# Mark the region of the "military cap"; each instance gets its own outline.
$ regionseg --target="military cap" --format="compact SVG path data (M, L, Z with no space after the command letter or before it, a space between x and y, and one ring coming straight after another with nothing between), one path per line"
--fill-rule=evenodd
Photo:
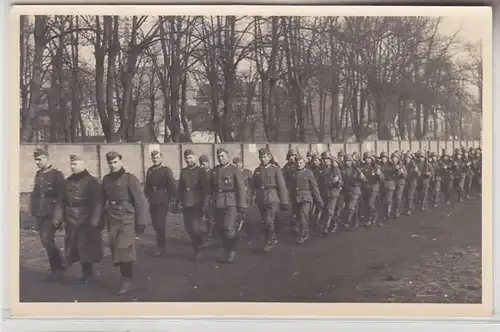
M236 164L237 164L241 162L242 162L242 158L238 156L235 156L233 159L233 163Z
M271 153L269 149L265 148L260 148L258 152L259 156L270 155L271 155Z
M331 151L325 151L321 153L321 158L324 159L328 159L333 160L333 158L330 152Z
M106 154L106 159L107 161L111 161L117 158L121 159L122 157L122 155L115 151L111 151L107 153Z
M297 157L297 161L302 160L304 160L304 157L302 155L298 154Z
M153 150L150 154L151 157L154 157L158 155L161 155L161 152L157 150Z
M36 149L35 149L33 154L34 156L34 158L36 158L40 156L49 156L49 154L47 150L39 148L38 148Z
M398 153L397 152L393 152L391 155L391 158L394 158L395 157L399 159L400 157Z
M199 157L199 161L200 163L203 162L208 162L209 160L208 156L204 155L202 155Z
M344 156L344 160L347 161L351 161L353 160L353 156L349 155L350 154L345 154Z
M405 152L407 153L404 153L404 158L410 158L411 160L412 156L409 152Z
M388 157L386 151L385 153L384 151L380 153L380 158L385 158L383 157L387 158Z
M312 154L310 150L306 153L307 158L308 157L312 157Z
M222 148L218 148L216 152L217 154L224 153L229 154L227 150L228 149Z
M296 150L292 149L290 149L287 154L286 156L287 160L290 156L297 156L297 154ZM263 150L262 148L261 150Z
M191 155L195 155L193 150L191 149L188 149L184 150L184 157L186 157Z
M77 154L71 154L70 156L70 160L71 162L76 161L83 161L83 157L81 155Z

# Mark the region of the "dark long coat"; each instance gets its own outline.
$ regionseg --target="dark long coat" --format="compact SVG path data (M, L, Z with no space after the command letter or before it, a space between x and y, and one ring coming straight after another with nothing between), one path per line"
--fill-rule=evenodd
M101 188L97 179L86 170L80 173L73 174L66 179L65 184L65 192L63 200L65 235L65 254L68 265L79 261L83 263L96 263L101 261L103 253L101 231L100 227L102 208Z
M113 264L117 265L123 263L134 262L136 259L136 245L135 241L136 231L136 226L146 225L149 218L146 199L137 177L123 169L119 171L110 173L104 176L102 185L103 189L103 205L104 207L103 216L108 232L108 236L112 257Z

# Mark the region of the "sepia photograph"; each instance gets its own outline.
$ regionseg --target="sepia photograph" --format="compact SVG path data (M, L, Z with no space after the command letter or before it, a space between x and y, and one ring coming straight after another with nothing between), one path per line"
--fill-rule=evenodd
M334 7L293 7L270 10L249 6L223 7L222 11L184 6L110 10L54 7L52 11L41 6L30 10L16 9L11 26L19 32L13 70L19 75L17 96L19 135L18 204L12 221L15 233L17 299L20 305L42 303L45 308L62 302L74 305L97 303L251 303L452 304L491 305L491 271L491 231L491 182L491 173L487 173L482 187L483 171L491 172L491 110L492 13L487 7L470 7L463 10L402 7L346 9L336 12Z

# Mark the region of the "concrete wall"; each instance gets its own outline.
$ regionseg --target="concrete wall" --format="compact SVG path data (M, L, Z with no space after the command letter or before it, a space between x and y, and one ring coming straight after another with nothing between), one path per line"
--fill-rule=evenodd
M340 150L350 153L356 151L359 155L366 151L372 151L378 154L383 151L387 152L413 150L429 150L440 154L442 147L451 153L454 148L465 147L480 147L480 141L372 141L363 143L309 144L260 144L236 143L214 144L208 143L186 144L55 144L21 144L20 149L20 193L31 193L36 167L33 160L33 150L38 147L43 147L48 149L53 165L63 171L65 176L69 176L70 172L69 165L69 154L74 153L81 153L86 160L89 171L100 178L108 172L105 157L107 152L114 150L122 154L126 169L137 176L142 183L144 180L145 172L151 164L149 154L151 150L160 149L164 156L164 163L172 169L176 178L179 178L180 171L185 165L182 155L185 149L192 149L198 157L204 153L208 156L212 165L216 162L215 152L218 147L226 147L232 157L241 156L246 167L253 170L259 165L258 150L263 147L268 147L274 155L276 160L282 167L285 163L285 156L290 148L297 148L301 154L305 155L308 150L323 152L328 149L335 154Z

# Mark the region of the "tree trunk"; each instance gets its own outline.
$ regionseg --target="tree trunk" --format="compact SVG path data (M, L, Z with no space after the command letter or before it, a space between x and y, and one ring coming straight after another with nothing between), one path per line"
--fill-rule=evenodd
M39 105L41 94L42 65L43 55L46 45L46 32L47 16L43 15L35 15L35 22L34 35L35 47L33 61L33 69L30 87L30 100L27 115L21 129L20 137L22 142L36 141L36 136L35 134L37 126L37 117L39 109Z

